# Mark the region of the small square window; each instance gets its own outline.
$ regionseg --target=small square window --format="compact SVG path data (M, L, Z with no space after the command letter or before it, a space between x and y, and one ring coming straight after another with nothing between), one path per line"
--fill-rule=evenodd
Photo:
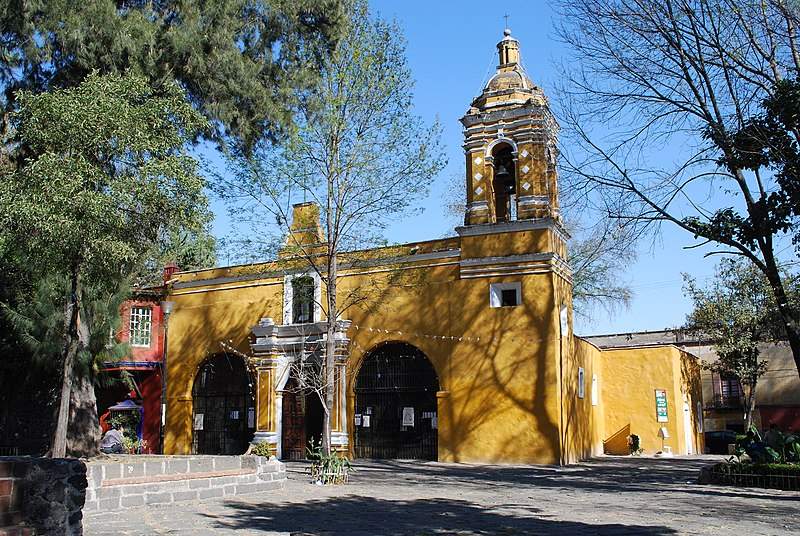
M490 284L490 305L492 308L505 307L513 307L521 304L521 282L514 282L512 283L496 283Z

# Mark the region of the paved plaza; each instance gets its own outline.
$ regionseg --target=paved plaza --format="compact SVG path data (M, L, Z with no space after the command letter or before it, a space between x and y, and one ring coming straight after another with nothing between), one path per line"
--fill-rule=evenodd
M770 490L725 488L695 484L699 468L716 460L712 457L660 459L644 458L602 458L564 468L552 467L466 465L414 462L359 462L349 484L339 487L310 485L304 464L288 463L289 479L285 491L250 495L234 499L220 499L89 515L85 520L85 533L91 536L156 534L185 535L239 534L308 536L427 535L581 535L585 534L640 535L700 534L773 535L800 534L800 493Z

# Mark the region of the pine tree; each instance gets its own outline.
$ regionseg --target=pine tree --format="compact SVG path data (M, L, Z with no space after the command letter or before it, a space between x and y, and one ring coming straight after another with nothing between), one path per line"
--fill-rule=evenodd
M180 0L172 2L137 0L57 0L22 2L0 1L0 83L5 91L2 107L5 113L16 108L16 94L21 89L36 93L53 89L78 86L93 70L102 74L131 72L143 75L155 85L176 81L184 88L191 102L215 127L207 133L216 138L231 135L248 146L264 136L274 139L282 134L289 123L298 91L312 86L318 75L318 66L336 40L341 22L341 0ZM7 117L0 119L0 134L8 127Z
M83 304L84 288L114 296L164 231L182 226L190 229L203 222L207 201L203 193L204 181L198 172L196 161L186 153L187 142L206 126L204 118L187 103L184 92L172 81L155 91L143 76L91 75L77 87L38 94L24 92L18 95L19 111L13 115L15 143L30 148L29 156L21 166L5 171L0 180L0 227L4 232L4 241L38 267L41 274L62 274L68 281L62 315L64 328L60 339L60 367L63 371L57 424L52 447L54 457L65 455L70 399L75 384L89 399L88 406L94 405L94 392L85 382L86 375L75 375L81 353L92 346L90 310ZM97 424L87 419L73 423L72 430ZM87 451L75 454L92 454L92 444Z

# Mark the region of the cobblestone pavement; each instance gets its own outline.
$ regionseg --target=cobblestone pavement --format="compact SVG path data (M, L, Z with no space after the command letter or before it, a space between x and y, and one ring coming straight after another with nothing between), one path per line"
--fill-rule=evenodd
M724 534L749 535L800 534L800 493L753 489L736 489L694 484L699 468L713 461L711 457L669 459L637 458L601 458L569 467L463 465L396 461L358 463L349 485L335 487L310 485L303 464L288 463L289 479L285 491L256 494L234 499L220 499L92 515L85 518L85 533L90 536L155 534L188 535L236 534L305 536L434 535L573 535L596 534L623 535Z

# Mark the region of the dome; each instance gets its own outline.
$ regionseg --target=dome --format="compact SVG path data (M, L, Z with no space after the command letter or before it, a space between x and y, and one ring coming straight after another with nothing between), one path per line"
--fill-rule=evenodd
M530 89L534 87L532 82L527 77L524 73L517 70L511 70L513 71L498 72L488 82L484 91L489 91L491 92L512 89Z

